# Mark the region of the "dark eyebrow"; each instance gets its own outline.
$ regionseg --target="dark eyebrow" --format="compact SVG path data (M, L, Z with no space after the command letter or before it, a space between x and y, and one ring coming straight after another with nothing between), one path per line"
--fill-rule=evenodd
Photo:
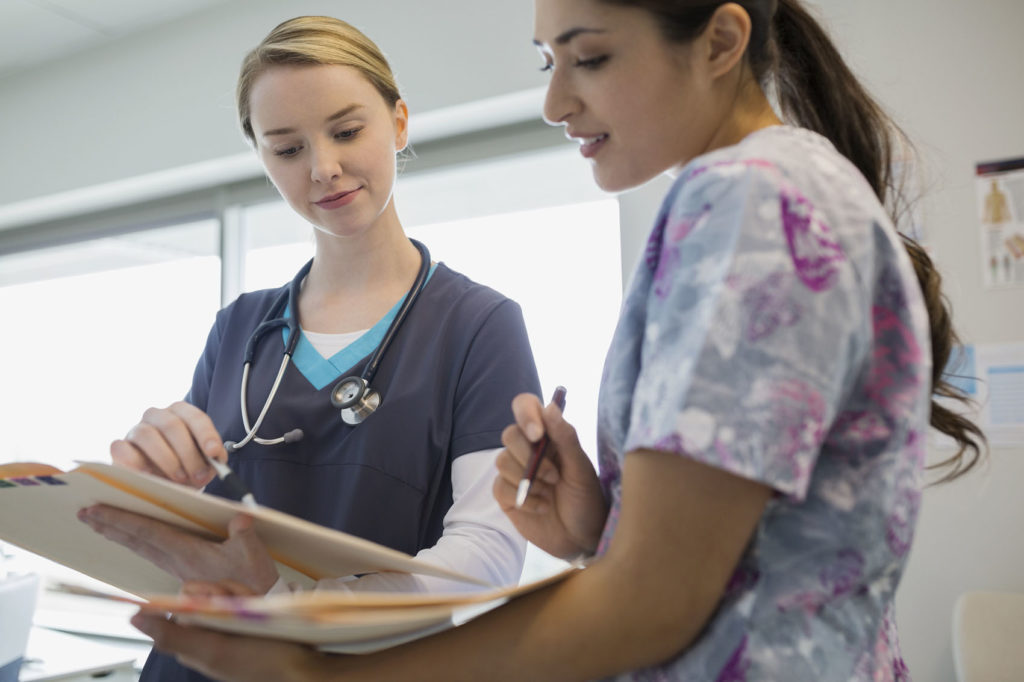
M359 104L352 104L336 112L327 118L325 122L331 122L343 118L358 109L363 108L363 105ZM270 136L288 134L295 132L295 128L280 128L278 129L270 130L263 133L263 136Z
M565 45L580 34L595 33L605 33L605 29L595 29L580 27L575 27L564 32L555 38L554 44L559 45ZM534 38L533 43L537 46L542 46L542 42Z

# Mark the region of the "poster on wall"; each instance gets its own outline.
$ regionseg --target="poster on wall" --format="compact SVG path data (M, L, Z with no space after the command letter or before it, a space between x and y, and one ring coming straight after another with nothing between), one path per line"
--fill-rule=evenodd
M978 203L980 209L982 266L984 285L988 288L1024 287L1024 158L980 163L976 165Z

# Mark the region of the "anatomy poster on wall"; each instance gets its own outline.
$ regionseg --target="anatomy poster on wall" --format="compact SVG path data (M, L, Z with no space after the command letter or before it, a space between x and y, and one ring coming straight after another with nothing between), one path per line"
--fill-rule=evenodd
M1024 158L980 163L976 165L977 189L980 212L984 285L989 288L1024 286Z

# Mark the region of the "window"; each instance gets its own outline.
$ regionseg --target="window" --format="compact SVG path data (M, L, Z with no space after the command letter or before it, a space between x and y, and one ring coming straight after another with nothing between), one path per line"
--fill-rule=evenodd
M220 272L218 221L204 220L0 258L0 304L11 324L0 338L0 353L6 359L0 405L5 442L0 462L39 461L68 470L76 459L108 461L109 443L137 422L146 406L168 404L183 397L219 303ZM126 622L133 609L113 604L82 604L81 598L46 593L37 610L36 623L132 639L142 636ZM6 545L0 553L8 555L4 564L13 570L38 573L56 580L101 584L33 554Z
M218 305L220 278L217 221L203 221L90 241L0 258L0 304L12 326L0 338L0 354L8 359L4 373L5 391L0 392L0 411L6 435L0 461L41 461L62 468L72 467L75 459L107 459L109 443L138 421L144 408L183 399Z

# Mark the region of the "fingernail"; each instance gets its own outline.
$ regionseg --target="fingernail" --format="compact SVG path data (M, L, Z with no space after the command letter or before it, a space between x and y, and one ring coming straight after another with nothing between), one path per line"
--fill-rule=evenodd
M539 440L544 434L542 427L536 423L529 423L526 428L526 434L529 440L535 442Z
M219 454L223 446L222 442L215 440L209 440L204 443L203 448L204 452L211 456L215 454Z
M184 483L188 481L188 477L185 471L181 469L179 469L173 474L172 478L176 481L180 483Z
M193 474L193 480L199 483L201 483L209 479L212 473L210 467L204 467Z
M546 469L541 475L541 479L545 482L552 485L557 484L558 480L558 474L557 470L551 469Z

